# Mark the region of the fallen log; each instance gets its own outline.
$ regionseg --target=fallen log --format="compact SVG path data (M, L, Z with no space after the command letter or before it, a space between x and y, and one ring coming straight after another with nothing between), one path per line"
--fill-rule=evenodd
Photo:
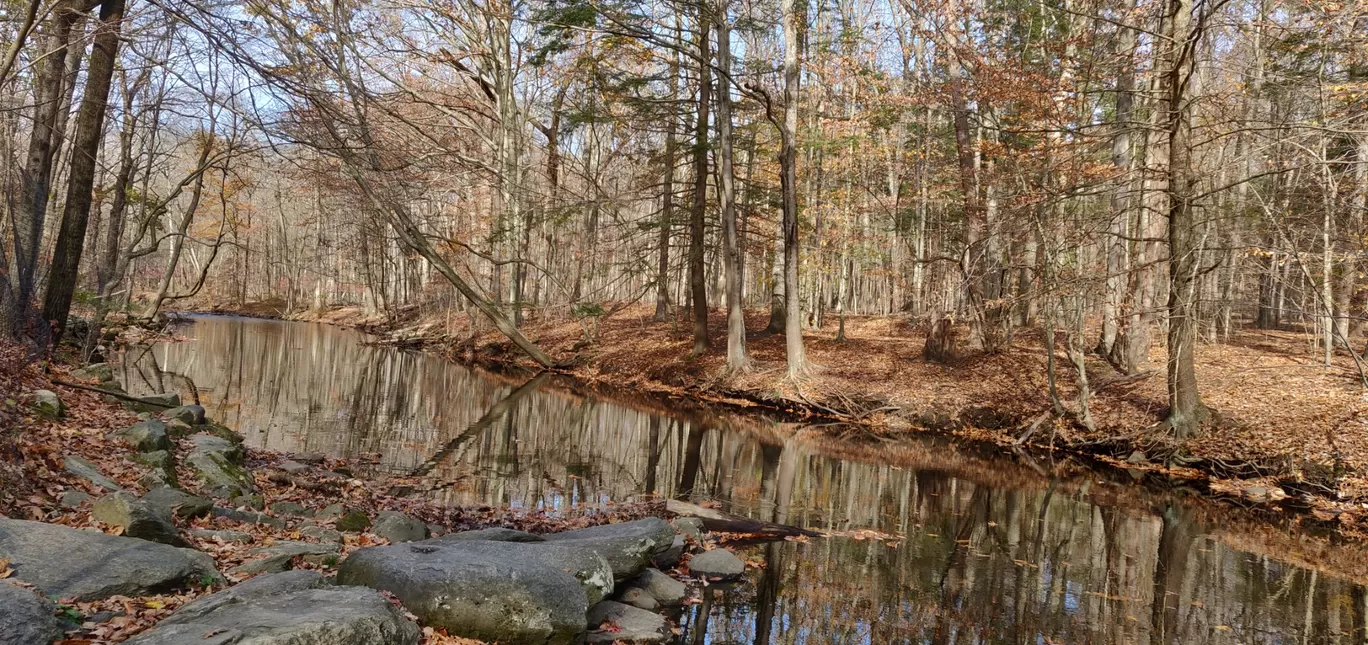
M698 518L710 532L738 533L779 537L794 537L798 536L821 537L823 533L794 526L756 520L742 516L735 515L677 500L666 500L666 510L677 515Z

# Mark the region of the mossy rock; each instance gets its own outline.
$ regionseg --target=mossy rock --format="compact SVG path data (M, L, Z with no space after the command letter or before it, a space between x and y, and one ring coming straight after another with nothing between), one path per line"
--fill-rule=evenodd
M343 514L337 521L335 525L337 530L345 532L360 532L368 529L371 525L371 520L363 511L357 510L350 510Z

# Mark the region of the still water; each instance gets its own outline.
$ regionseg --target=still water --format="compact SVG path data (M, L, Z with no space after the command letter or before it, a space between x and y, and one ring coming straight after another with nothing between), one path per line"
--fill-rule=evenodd
M835 531L842 536L754 545L747 556L763 563L743 585L709 594L681 617L681 644L1073 643L1365 643L1368 609L1364 588L1338 563L1363 558L1359 550L1320 550L1319 567L1280 550L1237 522L1166 499L1148 499L1100 482L1050 478L1006 459L986 459L944 440L850 447L815 430L737 419L660 412L566 392L543 380L520 382L484 374L433 356L369 345L361 333L320 325L198 315L178 332L189 340L130 350L120 378L131 391L187 391L192 380L211 417L244 433L252 446L281 451L322 453L365 461L377 470L396 473L424 472L436 485L439 502L554 509L635 499L647 494L718 503L728 511L770 521Z

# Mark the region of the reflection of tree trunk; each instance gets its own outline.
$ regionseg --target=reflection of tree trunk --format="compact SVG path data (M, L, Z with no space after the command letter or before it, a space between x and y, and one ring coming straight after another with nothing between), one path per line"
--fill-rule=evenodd
M526 396L537 389L549 379L549 373L543 372L513 390L506 396L492 406L479 420L450 440L436 453L412 472L410 476L418 477L427 475L451 455L454 451L471 438L481 433L513 409Z
M790 506L795 486L795 481L798 468L798 457L797 450L791 440L785 443L779 463L778 482L775 498L774 518L773 522L779 524L785 524L789 523Z
M685 500L693 493L701 460L701 448L704 435L704 430L697 424L691 424L689 430L687 441L686 451L680 476L679 485L675 494L676 499Z
M941 605L932 642L939 645L953 642L957 630L952 615L960 609L962 592L973 585L966 578L968 561L970 538L976 528L985 524L987 520L988 496L988 489L980 486L975 486L969 503L969 512L964 513L955 531L954 541L940 583Z
M779 461L783 451L782 446L765 444L760 447L762 463L758 508L760 518L775 521L775 516L777 505L775 487Z
M647 468L643 493L647 495L655 495L657 487L657 473L661 456L660 443L660 417L651 414L649 424L649 441L647 459Z
M756 589L754 608L756 621L754 645L768 645L770 641L771 629L779 596L783 571L783 550L787 545L782 542L771 542L765 545L765 566L762 570Z
M1154 575L1151 623L1151 645L1160 645L1175 641L1173 632L1178 626L1180 597L1179 592L1186 564L1189 540L1186 525L1177 507L1168 505L1162 515L1162 524Z

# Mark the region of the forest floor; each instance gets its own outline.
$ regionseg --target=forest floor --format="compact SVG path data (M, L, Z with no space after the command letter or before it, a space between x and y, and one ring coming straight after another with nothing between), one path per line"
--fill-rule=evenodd
M836 341L836 324L804 333L813 374L797 384L787 378L783 336L752 332L746 341L754 366L749 373L725 377L725 319L719 310L710 315L712 350L691 358L691 331L687 321L653 322L651 307L633 305L600 320L594 342L577 349L586 334L577 321L527 321L523 333L564 364L562 370L587 385L820 420L831 434L888 440L921 432L938 432L1008 447L1078 454L1137 473L1152 472L1196 482L1211 493L1250 504L1297 508L1310 523L1368 536L1368 400L1351 357L1339 354L1329 370L1321 364L1313 337L1297 330L1240 330L1226 342L1199 345L1196 366L1202 397L1214 412L1213 421L1196 437L1176 443L1157 427L1167 408L1162 338L1156 337L1150 359L1152 370L1138 377L1122 375L1096 355L1087 358L1094 429L1083 428L1072 413L1056 419L1051 413L1043 332L1018 330L1009 349L997 354L968 356L948 366L922 360L926 331L902 317L847 317L844 341ZM468 317L410 312L395 321L348 308L291 317L358 327L383 335L383 342L438 351L464 361L505 368L536 368L494 329L473 327ZM1056 351L1057 384L1064 406L1076 413L1076 374L1067 358L1061 332ZM767 312L751 312L746 327L764 329ZM1025 442L1019 441L1032 425L1038 426Z

